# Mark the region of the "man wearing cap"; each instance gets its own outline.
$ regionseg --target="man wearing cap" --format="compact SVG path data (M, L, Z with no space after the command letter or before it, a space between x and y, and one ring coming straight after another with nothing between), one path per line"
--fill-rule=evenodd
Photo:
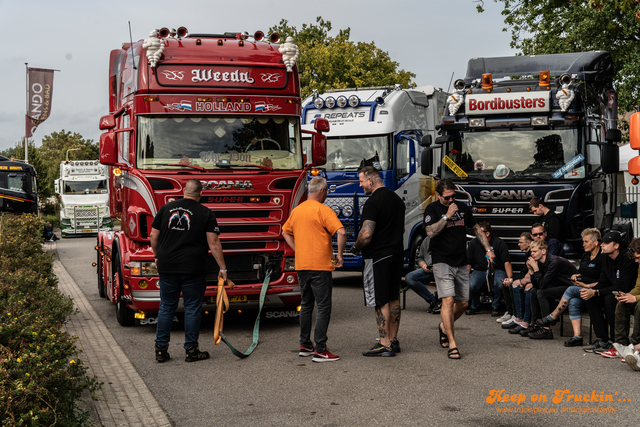
M638 265L629 256L621 234L617 231L610 231L603 236L601 246L603 255L600 276L597 284L593 288L581 290L581 297L585 302L597 340L591 346L584 348L584 351L600 354L611 349L614 344L609 340L615 336L615 309L618 302L614 296L613 291L628 293L634 286L638 273ZM602 312L605 308L607 321L606 323Z

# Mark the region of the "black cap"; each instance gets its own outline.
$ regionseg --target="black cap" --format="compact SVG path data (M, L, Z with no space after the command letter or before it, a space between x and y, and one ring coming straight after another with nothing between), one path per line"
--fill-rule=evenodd
M609 231L599 240L603 243L607 243L614 242L620 244L624 241L623 240L621 233L617 231Z

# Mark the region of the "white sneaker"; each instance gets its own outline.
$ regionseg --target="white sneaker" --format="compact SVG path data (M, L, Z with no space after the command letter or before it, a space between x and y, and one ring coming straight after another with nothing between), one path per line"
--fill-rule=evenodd
M510 316L510 317L506 319L506 320L502 322L502 325L509 324L510 324L516 321L516 317L514 316Z
M510 319L511 319L512 316L507 312L505 312L503 316L495 320L499 323L502 323Z
M620 344L616 343L613 344L613 345L619 355L624 359L626 355L635 353L634 352L634 347L631 343L629 346L624 346Z
M629 367L635 371L640 371L640 356L638 352L636 351L635 353L629 354L625 357L625 361Z

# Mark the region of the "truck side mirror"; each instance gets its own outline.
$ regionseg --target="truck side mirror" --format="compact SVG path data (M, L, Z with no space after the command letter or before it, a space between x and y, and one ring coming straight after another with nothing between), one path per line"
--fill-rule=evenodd
M323 118L316 118L314 124L314 128L316 131L323 132L328 132L330 128L330 125L328 120Z
M101 130L105 130L112 129L116 126L115 119L114 115L110 114L105 116L104 116L100 119L99 128Z
M56 194L61 194L60 187L60 179L56 179L55 181L54 179L54 190Z
M437 136L435 143L438 144L443 144L454 141L453 140L453 136L451 135L446 135L438 137Z
M327 140L326 136L321 133L317 133L312 136L312 166L315 166L325 164L327 161Z
M116 133L112 130L107 132L100 135L100 163L104 165L115 166L117 163L117 154Z
M317 132L312 135L312 144L311 149L312 161L311 166L316 166L326 164L327 160L327 137L321 133L326 132L331 128L328 120L323 118L316 118L314 124L314 128ZM313 133L311 132L304 131L308 133Z
M421 173L424 175L431 175L432 173L432 150L430 149L426 149L422 151L421 158Z
M601 163L603 172L607 174L619 172L619 149L618 145L614 144L607 144L601 146Z
M605 139L607 142L616 143L621 141L622 139L621 131L617 129L608 129L605 135Z
M428 147L432 145L432 136L430 135L424 135L421 140L419 144L423 147Z

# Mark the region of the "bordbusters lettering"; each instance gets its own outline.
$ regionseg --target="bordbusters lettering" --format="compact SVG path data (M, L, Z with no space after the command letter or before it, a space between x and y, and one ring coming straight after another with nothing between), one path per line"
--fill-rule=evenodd
M481 190L479 199L484 200L506 200L504 199L513 200L529 200L536 196L532 190Z

